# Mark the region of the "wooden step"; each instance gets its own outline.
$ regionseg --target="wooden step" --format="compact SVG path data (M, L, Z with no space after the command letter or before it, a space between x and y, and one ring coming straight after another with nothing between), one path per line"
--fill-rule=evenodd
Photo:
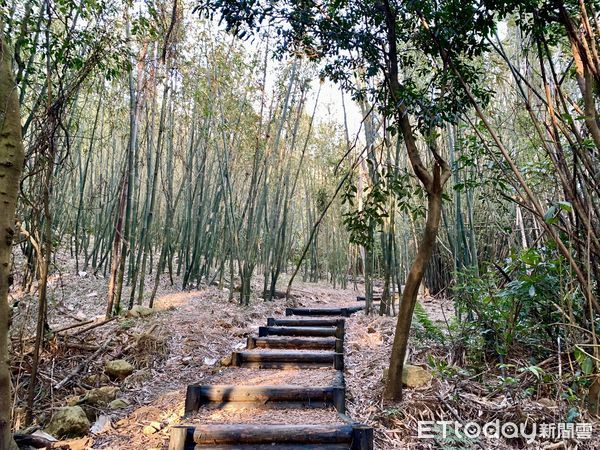
M266 337L259 337L249 336L247 339L247 348L252 349L256 348L275 349L328 350L343 353L343 340L332 337L317 338L295 337L280 337L276 336Z
M200 445L192 447L195 450L350 450L351 448L350 444L282 444L246 445L231 444L233 445L226 445L210 446Z
M259 327L259 337L274 336L293 336L316 337L336 337L340 339L343 338L344 330L337 327L288 327L276 326L272 327L269 326L265 327Z
M232 355L232 365L239 367L272 369L305 368L332 367L337 370L343 370L343 354L334 352L313 352L269 351L245 352L234 352Z
M382 298L381 296L373 296L373 302L380 302ZM357 301L362 301L362 302L366 301L366 297L364 296L357 296Z
M274 449L330 449L373 450L372 429L367 426L347 424L323 425L314 425L226 424L214 425L178 426L172 428L169 450L208 449L223 449L232 448L261 449L270 447Z
M345 392L343 386L311 387L306 387L294 385L270 385L248 386L226 385L210 385L192 384L187 387L185 406L186 417L199 410L201 406L205 405L227 407L244 407L289 408L319 408L334 406L338 412L344 413L345 407Z
M267 326L282 326L305 327L320 327L341 326L343 327L344 323L344 319L334 318L319 318L297 319L290 319L268 318L267 321Z
M365 307L361 305L359 306L348 307L340 308L286 308L286 316L290 316L294 315L299 316L338 316L349 317L351 314L363 309Z

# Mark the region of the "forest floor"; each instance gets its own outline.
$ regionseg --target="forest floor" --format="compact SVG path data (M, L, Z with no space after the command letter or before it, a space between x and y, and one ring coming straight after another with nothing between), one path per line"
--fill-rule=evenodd
M273 371L229 369L220 365L220 360L245 346L247 336L256 333L267 317L283 316L287 305L283 299L267 302L257 298L246 308L228 300L228 291L213 286L183 293L167 283L161 286L153 315L146 317L124 317L87 331L87 325L55 335L42 355L40 374L42 392L36 402L37 421L42 426L57 407L75 403L91 388L109 384L119 388L119 396L129 405L119 411L97 406L97 419L88 437L61 443L73 449L167 449L171 426L181 423L187 384L199 382L206 384L270 382L280 376ZM592 442L554 439L538 440L528 445L522 440L484 439L418 439L418 420L448 420L463 423L473 420L480 423L493 420L521 422L563 423L568 404L544 397L526 397L500 387L495 370L474 379L460 375L459 349L433 344L417 331L412 341L409 362L428 368L434 375L433 381L424 388L406 390L402 403L392 404L383 400L384 370L388 364L395 322L393 317L368 316L361 311L346 320L345 363L348 415L375 428L376 449L491 448L595 448ZM105 280L85 274L73 275L66 272L52 279L53 300L50 305L51 329L55 329L92 320L103 322ZM16 427L21 429L27 386L27 373L32 344L27 338L35 308L33 298L16 293L21 300L13 327L13 347L25 355L12 361L17 396ZM357 290L333 288L322 284L297 282L293 291L298 306L325 307L356 305ZM452 303L427 296L420 301L431 320L443 329L452 316ZM135 365L135 372L120 383L103 378L104 362L122 357ZM311 386L327 380L327 373L286 373L286 379L302 380ZM82 368L60 389L53 387L78 367ZM329 421L327 412L314 412L312 421ZM431 357L447 363L431 369ZM599 431L598 423L594 422L595 435ZM254 291L261 291L258 280Z

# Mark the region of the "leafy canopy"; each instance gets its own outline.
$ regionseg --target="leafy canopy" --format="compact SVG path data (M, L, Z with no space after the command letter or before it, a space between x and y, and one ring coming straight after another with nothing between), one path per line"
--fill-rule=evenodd
M322 76L337 82L357 100L368 98L375 104L383 117L393 118L398 110L398 101L402 102L404 108L415 117L421 130L426 131L447 121L454 122L467 106L468 101L453 71L449 69L440 56L439 49L443 48L463 76L474 88L475 94L485 101L489 95L487 91L476 86L483 70L477 58L487 50L486 39L495 29L495 15L483 2L445 1L346 1L342 0L322 1L298 0L203 0L197 9L210 17L217 13L228 29L241 37L247 37L259 29L268 29L275 37L275 52L278 56L291 55L302 56L322 64ZM395 32L401 89L395 101L389 93L390 49L389 35L390 13ZM388 131L395 132L398 126L392 121Z

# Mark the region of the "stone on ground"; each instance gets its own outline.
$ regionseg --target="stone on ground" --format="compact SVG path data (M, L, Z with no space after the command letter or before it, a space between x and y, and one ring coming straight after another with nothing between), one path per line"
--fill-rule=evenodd
M80 403L85 403L89 405L98 406L103 406L108 404L116 398L119 388L112 386L105 386L88 391L86 395L81 399Z
M119 379L121 380L132 374L135 368L127 361L122 359L117 360L109 361L105 364L105 371L108 376L113 379Z
M142 431L144 435L149 435L154 434L162 429L162 424L159 422L151 422L150 425L145 426Z
M230 353L229 355L225 356L219 360L219 365L222 366L227 367L232 365L232 357Z
M432 379L432 375L426 370L418 366L411 365L406 363L403 368L402 381L404 385L410 388L417 388L428 384Z
M127 312L127 316L130 317L136 318L141 317L146 317L150 316L154 313L154 309L145 307L140 305L136 305L132 307L132 309Z
M87 434L91 425L83 409L79 406L72 406L56 409L44 431L59 438L79 437Z
M108 407L112 410L123 409L129 406L129 402L124 399L120 398L111 401Z

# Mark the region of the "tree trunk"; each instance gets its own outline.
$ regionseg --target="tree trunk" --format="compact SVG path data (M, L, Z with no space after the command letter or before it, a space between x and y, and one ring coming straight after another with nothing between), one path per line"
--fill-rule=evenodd
M11 435L11 388L8 343L9 316L8 299L11 251L15 224L15 213L21 173L24 161L24 153L21 134L21 126L19 106L16 87L14 83L11 68L11 52L0 34L0 189L0 201L2 205L2 214L0 214L0 449L5 450L17 449ZM0 23L0 33L2 28Z
M402 373L408 342L414 308L417 300L418 291L426 268L434 247L440 223L442 206L443 186L428 194L428 208L426 224L418 250L410 270L402 295L394 339L386 388L386 396L395 400L400 400L402 395Z
M419 288L426 268L432 253L440 223L443 187L451 174L451 170L448 164L439 154L434 130L431 130L429 152L434 160L433 171L430 173L421 158L407 110L399 100L402 89L399 80L398 59L396 29L396 17L389 1L385 0L383 5L386 18L389 66L386 77L390 87L391 98L396 104L400 104L398 111L398 123L406 148L407 155L413 170L428 195L428 210L424 233L407 278L400 305L386 388L386 396L395 400L401 400L402 394L402 373L407 347L413 311L416 303Z

